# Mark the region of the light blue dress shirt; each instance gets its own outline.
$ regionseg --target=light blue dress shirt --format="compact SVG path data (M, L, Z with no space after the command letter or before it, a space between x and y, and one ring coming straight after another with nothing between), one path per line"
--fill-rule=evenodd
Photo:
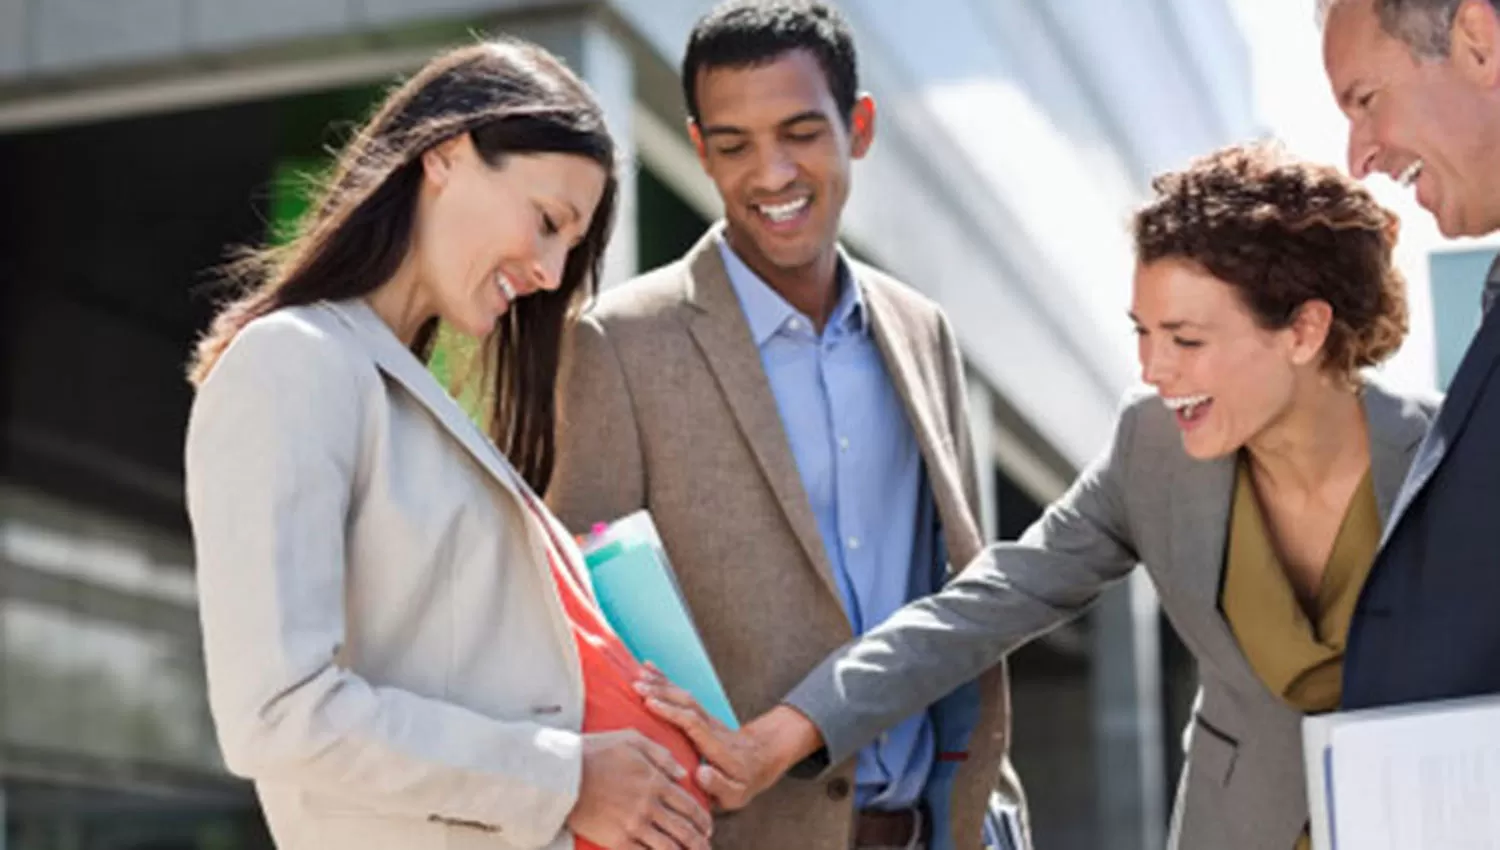
M748 267L720 237L719 246L732 285L749 323L854 634L859 635L879 624L909 600L933 592L939 554L936 515L920 452L904 407L873 336L863 296L844 263L839 265L840 297L822 333ZM897 725L857 755L856 804L860 809L899 809L917 804L932 770L935 756L934 729L925 711Z

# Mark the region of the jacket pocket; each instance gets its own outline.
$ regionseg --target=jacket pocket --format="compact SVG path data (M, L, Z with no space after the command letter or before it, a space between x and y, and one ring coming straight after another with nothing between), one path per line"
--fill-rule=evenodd
M1189 774L1226 786L1230 781L1237 757L1238 741L1195 712L1189 754Z

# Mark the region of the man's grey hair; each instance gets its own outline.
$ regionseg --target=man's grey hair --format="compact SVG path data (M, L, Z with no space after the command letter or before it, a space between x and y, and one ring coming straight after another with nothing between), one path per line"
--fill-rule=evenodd
M1459 9L1466 0L1353 0L1357 2L1372 2L1384 31L1407 45L1418 58L1431 60L1444 58L1449 54L1451 31ZM1351 0L1317 0L1317 17L1320 27L1326 23L1328 15L1334 6ZM1500 12L1500 0L1488 0L1491 6Z

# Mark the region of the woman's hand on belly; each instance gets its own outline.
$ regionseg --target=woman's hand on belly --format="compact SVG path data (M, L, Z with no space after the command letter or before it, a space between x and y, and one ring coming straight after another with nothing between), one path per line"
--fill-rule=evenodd
M713 819L693 797L676 783L687 775L668 750L633 730L584 735L582 775L578 799L567 819L568 828L576 835L611 850L635 850L642 846L656 850L708 850Z

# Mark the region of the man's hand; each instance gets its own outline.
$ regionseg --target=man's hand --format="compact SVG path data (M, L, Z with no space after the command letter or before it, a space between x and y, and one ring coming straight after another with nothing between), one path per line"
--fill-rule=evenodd
M646 673L636 684L637 690L645 696L648 709L679 728L686 734L707 763L699 767L696 778L700 787L711 796L720 808L730 811L741 809L780 779L787 770L822 746L820 733L808 718L788 706L777 706L738 731L732 730L703 710L690 694L669 682L654 666L648 664Z
M566 822L571 832L609 850L708 850L713 819L677 782L687 774L669 751L633 730L584 735L582 778L578 799Z

